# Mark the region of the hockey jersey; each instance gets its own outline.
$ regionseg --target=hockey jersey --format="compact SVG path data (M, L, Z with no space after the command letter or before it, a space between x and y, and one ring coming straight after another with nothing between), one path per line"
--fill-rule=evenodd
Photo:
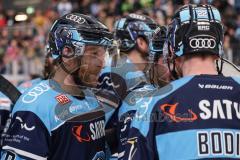
M106 159L107 156L105 150L105 124L108 119L105 111L108 111L108 118L112 112L110 112L108 107L103 107L96 98L92 91L88 89L84 90L85 97L80 98L74 97L64 92L56 82L52 80L45 80L25 92L20 98L14 107L12 115L12 120L3 140L3 148L2 159L28 159L75 160L75 159L82 160L88 160Z
M11 109L12 102L11 101L9 98L0 92L0 119L1 131L2 131L5 125L10 113ZM40 82L42 79L40 78L36 78L38 79L34 79L29 81L24 82L17 87L21 93L22 93L29 88Z
M113 148L117 148L111 152L120 152L119 148L120 148L123 142L121 142L120 137L124 137L119 134L121 134L120 129L126 124L124 124L119 120L122 114L127 115L123 113L125 113L125 109L126 105L124 101L127 96L128 98L130 93L131 94L135 89L143 87L147 82L145 75L142 71L137 70L136 65L138 64L133 64L127 57L121 59L117 67L105 67L103 70L99 79L99 86L98 86L100 89L109 91L115 94L119 99L121 105L117 108L108 124L107 123L107 128L116 128L116 141ZM130 123L128 120L128 124Z
M138 98L136 104L138 108L131 124L128 135L123 157L127 160L131 159L135 160L144 159L178 160L197 159L240 159L240 101L239 97L240 93L240 78L232 77L224 77L220 75L199 75L197 76L188 76L175 81L166 86L161 89L153 90L150 96Z
M127 95L130 92L139 85L143 83L146 83L146 79L144 74L142 71L138 71L136 67L136 64L134 64L128 59L123 59L121 63L118 66L114 67L110 67L108 66L103 69L100 76L99 81L98 88L103 89L110 91L111 91L117 95L118 95L119 99L123 100Z
M128 94L124 100L123 100L118 112L117 130L118 138L118 159L121 160L123 157L125 152L125 148L124 148L127 143L127 137L132 120L135 115L136 111L138 108L139 101L138 100L142 97L146 97L151 96L151 94L156 88L153 86L149 84L146 84L142 86L141 85L137 88Z

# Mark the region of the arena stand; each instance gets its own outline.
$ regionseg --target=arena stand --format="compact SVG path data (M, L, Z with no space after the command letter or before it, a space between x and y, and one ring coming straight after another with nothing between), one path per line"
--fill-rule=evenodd
M116 0L112 1L106 0L95 1L85 0L81 1L73 0L47 0L48 3L44 7L38 4L32 7L29 3L31 1L23 1L26 7L20 7L13 3L16 1L11 1L13 7L9 9L9 2L2 0L0 3L3 3L0 8L0 73L16 85L25 80L30 79L30 75L35 74L41 74L45 55L45 44L50 26L55 19L63 14L71 12L78 12L86 14L90 14L96 17L107 25L111 30L115 20L121 16L131 12L147 14L156 20L160 25L167 25L175 10L180 6L189 3L210 3L220 9L225 26L226 34L225 32L224 46L225 58L238 65L240 65L240 4L238 0L169 0L152 0L130 1ZM16 16L22 14L27 15L27 19L22 21L17 21Z

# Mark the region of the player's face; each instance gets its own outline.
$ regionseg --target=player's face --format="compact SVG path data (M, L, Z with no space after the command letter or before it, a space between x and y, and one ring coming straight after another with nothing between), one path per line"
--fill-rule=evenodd
M104 58L105 60L105 54L106 50L102 47L98 46L86 46L85 49L85 51L81 59L81 66L78 73L80 78L83 83L87 85L92 87L97 85L98 78L101 71L105 63Z

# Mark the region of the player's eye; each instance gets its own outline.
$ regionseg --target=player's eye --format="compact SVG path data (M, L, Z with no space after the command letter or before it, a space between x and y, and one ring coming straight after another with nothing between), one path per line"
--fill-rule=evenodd
M72 47L68 46L64 46L64 49L63 47L62 53L63 57L69 58L74 56L74 49Z
M99 52L96 51L92 52L92 55L98 55L98 53Z

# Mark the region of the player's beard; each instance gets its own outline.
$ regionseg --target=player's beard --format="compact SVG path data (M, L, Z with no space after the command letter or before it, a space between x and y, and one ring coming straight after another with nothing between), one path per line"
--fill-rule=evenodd
M86 70L85 72L81 71L81 69L77 69L79 70L74 71L72 74L74 81L79 87L84 87L84 88L88 87L93 88L97 86L99 72L97 73L91 73Z

